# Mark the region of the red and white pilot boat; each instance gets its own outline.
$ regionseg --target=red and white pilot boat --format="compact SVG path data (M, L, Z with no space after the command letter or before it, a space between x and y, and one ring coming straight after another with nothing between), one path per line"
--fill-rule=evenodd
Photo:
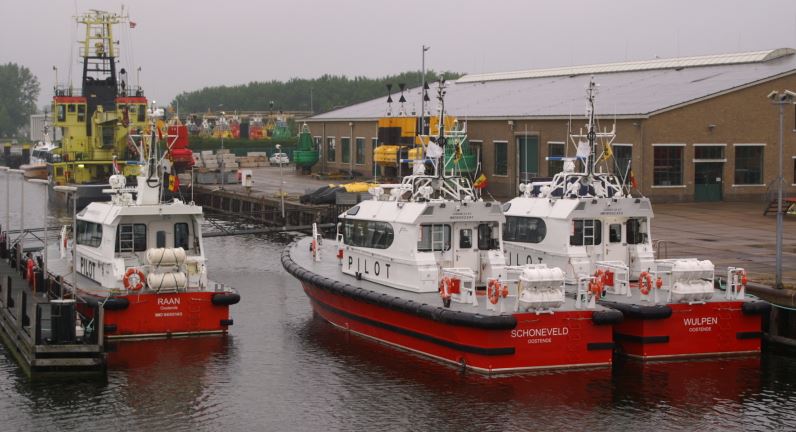
M76 242L68 242L68 227L64 227L59 245L60 258L48 261L49 269L65 290L104 308L104 333L106 338L141 338L226 333L232 322L228 307L239 302L240 296L231 288L208 281L201 227L203 220L202 207L175 199L169 203L160 201L164 187L160 168L162 163L153 121L163 116L162 109L151 110L151 133L144 135L130 134L131 145L136 147L141 169L135 187L126 187L126 178L117 173L110 177L111 202L92 202L76 215ZM77 276L72 272L73 262L77 270Z
M596 131L594 104L597 87L592 80L588 86L587 133L571 134L571 141L576 150L576 157L564 157L564 169L550 181L520 184L522 195L503 205L506 218L503 235L508 264L538 262L565 269L568 288L573 291L584 283L603 293L597 303L621 311L624 315L624 321L614 327L614 339L620 351L631 356L648 359L751 353L759 353L762 333L761 315L770 308L768 303L745 298L746 277L743 268L728 268L727 278L729 283L724 292L714 289L714 266L710 261L691 258L655 259L651 238L652 207L649 198L631 195L631 188L622 178L629 178L629 167L611 167L611 143L615 136L614 131Z
M370 189L371 197L340 215L336 242L322 239L317 232L288 246L282 254L283 267L301 282L315 313L341 329L449 363L484 373L504 373L544 368L588 367L610 365L612 361L612 326L621 319L621 313L596 304L594 294L584 285L576 298L564 295L564 271L544 265L506 266L500 227L505 220L499 203L480 200L468 178L456 175L446 176L437 160L415 161L413 175L405 176L400 184L384 184ZM435 175L425 175L424 162L433 162ZM442 131L438 140L444 143Z

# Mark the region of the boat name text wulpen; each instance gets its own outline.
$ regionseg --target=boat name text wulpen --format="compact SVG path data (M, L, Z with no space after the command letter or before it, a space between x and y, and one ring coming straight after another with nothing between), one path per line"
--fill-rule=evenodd
M369 266L368 259L363 259L357 258L357 272L359 272L361 268L363 269L362 274L370 274L371 269L375 276L379 276L384 270L386 273L385 277L390 278L390 264L386 263L383 265L376 260L372 261L372 266ZM348 269L351 269L353 264L353 257L349 255L348 260Z
M683 318L684 325L688 327L697 326L701 326L718 325L718 317L701 317L699 318Z

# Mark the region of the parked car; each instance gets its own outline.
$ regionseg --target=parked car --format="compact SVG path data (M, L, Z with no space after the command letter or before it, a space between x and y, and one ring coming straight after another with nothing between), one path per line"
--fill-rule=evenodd
M289 164L290 162L288 155L285 153L274 153L270 158L270 163L275 164Z

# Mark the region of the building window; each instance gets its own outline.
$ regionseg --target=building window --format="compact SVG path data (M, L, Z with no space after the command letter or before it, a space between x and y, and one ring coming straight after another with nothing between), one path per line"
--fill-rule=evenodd
M694 147L694 160L714 160L719 161L725 159L725 146L713 145L699 145Z
M98 248L101 244L102 238L102 226L101 224L78 220L77 223L77 244Z
M759 185L763 184L763 156L764 146L739 146L735 146L735 169L734 184L739 185Z
M315 147L315 150L319 152L320 154L321 150L322 146L321 147L322 142L322 138L319 136L314 136L313 139Z
M682 177L683 155L683 150L684 146L676 145L659 145L654 147L653 186L678 186L683 184Z
M327 140L327 161L334 162L335 160L335 145L336 147L335 138L333 137L328 137Z
M341 150L342 152L341 159L343 163L350 163L350 138L346 137L342 137L344 138L341 138Z
M632 145L628 144L614 144L612 147L613 155L616 165L617 175L624 184L625 181L625 177L632 160Z
M355 143L355 163L360 165L365 163L365 138L356 138Z
M494 157L495 155L494 175L499 175L504 176L508 175L508 149L507 151L508 143L505 141L494 141Z
M417 243L417 248L418 252L445 251L449 250L451 245L451 225L420 225L420 239Z
M482 171L483 167L482 163L483 161L482 156L483 142L480 140L468 140L471 152L475 157L475 167Z
M548 142L548 156L552 158L565 157L565 142ZM564 160L548 160L548 176L552 177L554 175L558 173L563 171Z
M506 216L506 221L503 228L503 240L506 241L526 243L539 243L544 240L546 233L546 225L543 219L534 217Z

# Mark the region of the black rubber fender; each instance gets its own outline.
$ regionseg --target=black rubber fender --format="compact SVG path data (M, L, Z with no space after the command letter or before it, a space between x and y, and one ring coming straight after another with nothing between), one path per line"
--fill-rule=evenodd
M239 303L241 297L238 293L232 292L227 292L223 293L216 293L213 295L211 300L212 304L219 306L226 306L233 305Z
M623 312L613 309L607 309L605 310L600 310L592 312L592 320L595 325L609 325L618 324L622 322L624 318Z
M103 309L108 310L123 310L129 307L129 301L127 298L119 297L110 297L106 300L103 300Z
M743 303L741 308L743 313L747 315L761 315L769 313L771 309L771 304L767 302L763 301L751 301Z
M624 316L624 318L628 318L646 320L652 320L665 319L671 317L672 313L672 309L667 305L642 305L600 300L599 304L606 307L620 311Z

